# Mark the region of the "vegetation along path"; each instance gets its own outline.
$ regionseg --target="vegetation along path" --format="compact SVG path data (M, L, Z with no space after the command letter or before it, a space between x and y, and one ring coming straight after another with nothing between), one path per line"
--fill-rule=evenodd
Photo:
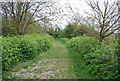
M81 64L77 61L77 58L79 57L71 56L77 52L71 51L69 51L71 50L64 45L64 44L59 41L55 40L55 41L52 46L49 50L38 55L35 59L27 61L28 62L20 63L8 72L3 72L3 78L20 79L76 79L81 78L79 79L88 78L93 78L93 76L86 72L86 71L83 66L84 66L82 61L81 62L80 60ZM78 68L79 66L79 70Z

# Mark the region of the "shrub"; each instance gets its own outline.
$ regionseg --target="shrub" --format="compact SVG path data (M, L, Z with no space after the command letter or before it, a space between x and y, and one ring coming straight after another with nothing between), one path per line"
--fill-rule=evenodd
M72 38L70 41L70 47L74 48L73 49L81 54L85 54L90 52L92 49L93 48L97 46L98 44L98 40L96 38L83 36L84 37L80 37Z
M16 65L19 61L25 61L31 59L33 59L38 53L48 50L51 45L52 37L48 35L44 34L35 34L31 35L28 35L11 37L4 37L2 43L3 46L2 53L3 51L2 55L3 53L2 58L3 58L2 61L3 70L8 70L14 66L12 65Z
M96 38L88 37L79 37L71 39L70 44L69 43L70 47L71 47L81 55L83 56L83 61L84 59L85 63L89 68L88 70L89 72L90 73L98 77L98 78L109 79L114 79L119 77L118 72L118 68L117 57L115 53L116 53L116 48L118 45L119 44L115 41L112 41L112 42L105 44L107 43L101 43L101 45L97 45L99 44L98 40L94 39Z
M95 75L100 78L108 79L113 78L117 76L117 71L118 73L117 69L118 65L116 62L116 57L114 55L116 54L112 52L114 51L110 49L112 48L105 47L101 46L103 47L99 47L98 49L94 50L94 52L91 52L85 55L84 54L84 58L86 65L90 66L89 67L89 71L90 73Z

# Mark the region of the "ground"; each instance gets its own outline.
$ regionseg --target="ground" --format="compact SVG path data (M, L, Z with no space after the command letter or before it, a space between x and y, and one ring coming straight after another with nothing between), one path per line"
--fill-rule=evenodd
M85 67L84 61L83 63L82 58L79 62L78 59L80 57L74 56L72 55L76 54L77 56L77 53L73 51L64 45L64 44L57 40L55 40L51 48L47 51L39 54L37 57L32 60L26 61L28 62L20 63L8 72L3 72L3 79L9 79L7 78L16 79L89 79L94 78L93 76L88 73Z

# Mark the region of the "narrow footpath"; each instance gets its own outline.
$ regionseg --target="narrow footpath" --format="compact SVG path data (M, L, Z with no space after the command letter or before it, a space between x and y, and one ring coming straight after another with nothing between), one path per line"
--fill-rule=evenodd
M55 41L52 46L49 50L38 55L35 59L27 61L28 62L20 63L8 72L7 73L3 73L3 77L5 78L16 79L76 79L80 78L78 79L89 78L89 80L91 76L90 74L86 74L86 72L85 71L81 71L83 70L82 68L81 70L80 76L82 77L78 77L75 75L79 72L75 72L75 65L73 61L74 60L70 58L70 54L72 53L72 54L76 52L69 51L69 50L65 45L60 42L55 40Z

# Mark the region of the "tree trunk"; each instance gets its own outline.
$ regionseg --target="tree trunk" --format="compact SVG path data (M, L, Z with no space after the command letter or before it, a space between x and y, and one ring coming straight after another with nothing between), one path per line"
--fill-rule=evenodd
M103 34L100 33L100 40L99 38L100 42L101 43L102 43L104 38Z
M20 24L17 24L16 26L17 34L19 35L23 35L23 32L22 32Z

